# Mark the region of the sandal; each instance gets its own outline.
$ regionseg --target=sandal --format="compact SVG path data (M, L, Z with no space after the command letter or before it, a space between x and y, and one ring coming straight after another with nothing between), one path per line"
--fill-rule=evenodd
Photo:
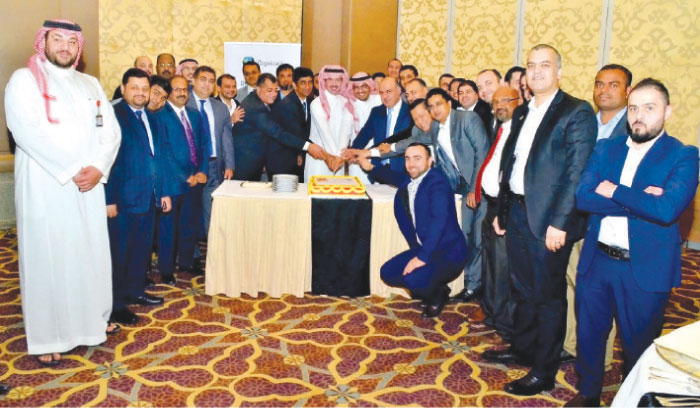
M41 365L45 367L54 367L61 364L61 359L57 360L53 358L53 354L45 354L43 355L36 355L34 356L37 362ZM47 361L40 359L42 357L48 357L51 359Z
M108 335L112 335L116 334L121 331L121 328L117 323L109 321L108 324L108 326L106 330L106 334ZM109 328L112 326L115 326L110 330Z

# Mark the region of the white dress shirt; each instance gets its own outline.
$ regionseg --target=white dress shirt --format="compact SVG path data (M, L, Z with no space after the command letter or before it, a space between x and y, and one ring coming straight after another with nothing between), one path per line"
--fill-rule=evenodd
M180 122L182 117L181 114L183 113L186 120L189 124L192 129L194 130L188 116L185 106L179 107L178 107L168 100L168 102L167 102L175 112L176 115L179 121L180 119Z
M415 212L415 200L416 194L420 184L424 178L430 170L429 169L421 175L414 179L410 182L407 187L409 198L409 206L414 227L416 227ZM416 237L419 244L422 244L418 236L416 232Z
M135 113L133 114L137 116L138 119L137 111L141 111L142 112L141 116L141 120L144 124L146 129L149 142L150 150L152 155L154 154L154 150L153 139L151 131L145 109L135 109L133 106L132 108L129 104L129 108Z
M602 219L599 232L598 241L608 245L617 247L629 250L628 221L627 217L623 216L607 216ZM635 145L629 137L626 143L629 148L620 177L620 185L630 187L640 163L644 157L658 139L663 132L653 139L640 145Z
M458 173L460 173L455 158L451 142L451 134L450 127L451 113L450 113L443 124L439 124L439 130L437 139L440 146L444 151L447 155L450 160Z
M501 124L502 133L494 150L489 162L484 170L482 177L482 188L487 195L491 197L497 197L500 191L499 180L499 175L501 158L504 146L511 129L512 120L509 120Z
M207 115L209 125L211 145L212 148L211 157L214 158L217 156L217 150L215 132L215 125L214 114L211 102L207 99L202 99L195 95L193 95L195 98L197 109L200 110L202 105L200 101L204 101L204 109Z
M528 157L535 137L536 132L541 122L553 100L559 91L558 90L542 103L539 107L535 106L535 97L528 104L529 111L521 128L514 152L515 160L509 182L510 188L513 193L520 195L525 195L524 182L524 175Z

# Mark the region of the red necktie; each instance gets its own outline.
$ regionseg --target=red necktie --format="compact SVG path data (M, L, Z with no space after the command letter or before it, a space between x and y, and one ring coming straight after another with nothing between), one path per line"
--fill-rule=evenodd
M492 157L501 136L503 131L503 127L501 126L498 131L493 144L484 161L479 171L476 181L475 195L476 203L480 203L481 199L481 194L482 178L484 171Z

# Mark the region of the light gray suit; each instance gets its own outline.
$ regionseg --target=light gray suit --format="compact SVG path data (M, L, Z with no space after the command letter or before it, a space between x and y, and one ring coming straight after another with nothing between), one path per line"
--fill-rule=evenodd
M207 182L204 188L202 199L203 203L202 223L203 231L199 233L207 236L209 228L211 214L212 200L211 194L222 182L225 169L235 169L234 156L234 148L232 134L232 126L228 107L220 101L211 97L207 99L211 103L214 114L214 132L216 144L216 160L209 160ZM197 96L192 92L187 102L188 106L200 112L201 105ZM211 137L207 134L208 142Z
M238 89L237 94L235 98L239 103L242 103L245 98L249 95L249 87L246 83L245 85L239 88Z
M459 173L464 180L455 191L464 196L461 208L462 220L462 228L469 247L469 256L465 269L465 289L473 290L481 286L481 225L486 213L486 203L480 203L475 210L466 206L466 194L474 191L479 170L489 150L489 140L480 117L475 112L451 110L449 121L451 146ZM409 144L418 142L438 147L439 122L433 121L430 131L426 133L420 132L409 138L396 143L395 148L396 153L404 153ZM436 161L438 168L450 178L449 174L454 168L451 163L445 163L438 157Z

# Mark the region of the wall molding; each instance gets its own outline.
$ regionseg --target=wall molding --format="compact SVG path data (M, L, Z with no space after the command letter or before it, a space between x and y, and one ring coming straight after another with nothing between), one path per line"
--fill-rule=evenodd
M598 68L600 68L609 62L610 45L612 38L612 29L614 17L614 0L604 0L603 2L601 20L601 30L599 50Z
M513 66L521 66L520 59L523 52L523 46L525 35L524 31L525 27L526 5L526 0L518 0L516 7L517 7L516 18L515 31L515 42L514 47Z
M398 0L397 15L397 22L396 43L396 47L395 58L399 58L399 57L401 50L400 46L401 44L401 24L402 4L403 0Z
M446 47L445 68L444 72L451 72L452 68L453 41L454 39L454 27L456 0L449 0L448 12Z

